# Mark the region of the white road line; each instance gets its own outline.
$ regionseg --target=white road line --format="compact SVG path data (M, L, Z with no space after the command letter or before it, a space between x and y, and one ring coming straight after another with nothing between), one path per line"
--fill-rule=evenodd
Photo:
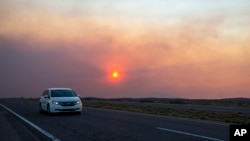
M178 131L179 130L165 129L167 128L156 127L156 129L161 130L172 132L186 135L191 136L197 137L210 140L217 141L223 141L223 140L210 137L199 135L186 132Z
M1 106L10 112L14 115L16 116L31 126L36 129L43 134L49 138L53 141L59 141L61 140L55 137L51 134L38 126L28 120L16 113L5 106L1 104L0 103Z

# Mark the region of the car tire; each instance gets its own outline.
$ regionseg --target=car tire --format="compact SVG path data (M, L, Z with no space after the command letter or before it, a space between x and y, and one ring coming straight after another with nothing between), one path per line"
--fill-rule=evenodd
M41 103L39 103L39 113L43 113L42 106L41 108Z
M51 115L50 109L50 105L48 103L47 108L47 114L50 115Z
M81 115L83 113L81 112L76 112L77 115Z

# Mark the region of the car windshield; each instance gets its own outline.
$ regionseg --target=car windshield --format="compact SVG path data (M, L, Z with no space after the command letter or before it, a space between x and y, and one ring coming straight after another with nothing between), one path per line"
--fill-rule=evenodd
M74 91L70 90L51 90L51 97L76 97L77 96Z

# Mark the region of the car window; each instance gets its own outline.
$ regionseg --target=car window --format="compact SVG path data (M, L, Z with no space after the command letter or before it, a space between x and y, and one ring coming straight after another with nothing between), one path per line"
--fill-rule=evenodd
M48 96L49 96L49 90L45 90L42 95L43 97Z
M45 90L42 95L43 96L48 95L48 90Z
M75 92L71 90L51 90L51 97L76 97L77 96Z

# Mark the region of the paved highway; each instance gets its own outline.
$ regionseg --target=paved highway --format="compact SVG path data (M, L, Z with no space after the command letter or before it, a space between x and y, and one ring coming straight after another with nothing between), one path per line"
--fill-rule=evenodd
M61 141L167 141L210 141L229 140L229 125L223 123L194 120L179 118L174 118L159 116L135 113L101 109L89 108L84 107L84 111L82 115L60 114L49 116L45 114L38 114L38 102L19 99L0 99L0 103L39 127L43 129Z
M0 105L0 140L3 141L39 141L39 138L38 138L31 133L26 127L21 124L20 123L19 121L10 114L2 107Z

